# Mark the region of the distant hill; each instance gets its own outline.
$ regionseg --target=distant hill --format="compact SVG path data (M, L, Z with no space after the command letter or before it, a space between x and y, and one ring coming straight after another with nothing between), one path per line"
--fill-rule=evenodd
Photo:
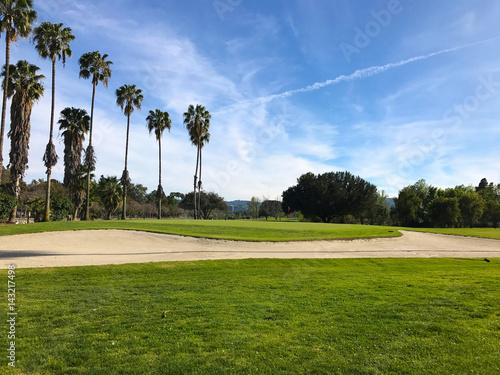
M246 210L247 208L248 203L250 203L250 201L244 200L236 200L234 201L227 201L226 203L229 209L229 211L234 212L242 212ZM388 203L391 208L395 207L394 198L386 198L387 203Z
M395 205L394 198L386 198L386 202L389 204L391 208L395 207Z
M242 212L246 210L248 203L250 203L250 201L236 200L234 201L227 201L226 203L228 207L229 211L234 212Z

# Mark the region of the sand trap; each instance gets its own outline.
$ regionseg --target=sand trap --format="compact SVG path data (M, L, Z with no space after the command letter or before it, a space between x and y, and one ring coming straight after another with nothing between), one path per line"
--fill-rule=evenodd
M174 261L259 258L366 258L389 257L500 257L500 241L496 240L402 231L403 236L398 238L344 241L340 240L304 242L270 243L260 243L204 239L133 231L107 230L51 232L0 237L0 267L4 269L10 264L15 264L20 268L77 266Z

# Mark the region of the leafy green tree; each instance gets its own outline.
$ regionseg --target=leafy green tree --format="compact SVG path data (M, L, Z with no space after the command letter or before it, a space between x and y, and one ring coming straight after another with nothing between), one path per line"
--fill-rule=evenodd
M259 216L259 208L261 203L259 199L256 197L252 197L250 201L247 205L247 209L249 214L253 219L257 219Z
M31 212L31 217L35 220L33 221L37 222L41 221L45 211L45 201L40 197L34 197L32 200L28 201L26 206L27 210Z
M180 216L181 212L179 209L180 203L183 199L185 195L181 193L177 192L172 192L165 198L168 206L169 216L174 217Z
M64 163L65 167L64 180L64 185L69 188L71 199L74 205L74 210L73 217L75 220L78 216L78 211L83 203L82 197L84 193L81 179L82 177L82 169L81 160L85 135L89 131L90 123L90 118L85 110L72 107L68 107L61 111L61 117L58 122L60 132L61 130L65 145L64 154Z
M106 219L110 220L112 215L116 210L122 202L122 198L123 190L120 182L117 177L107 177L101 176L97 188L97 195L106 212Z
M82 54L79 60L80 70L79 77L86 79L92 78L92 96L90 122L89 139L89 143L85 153L85 159L84 164L87 168L87 182L85 220L90 220L89 212L90 202L91 172L95 170L96 159L94 149L92 145L93 120L94 116L95 91L99 82L102 82L103 86L107 88L109 79L111 76L111 66L113 62L106 60L109 56L106 54L102 55L97 51Z
M422 224L419 220L419 212L421 208L422 204L422 199L413 191L410 188L406 187L399 192L398 197L394 199L395 203L395 208L399 219L402 225L408 226L412 226Z
M391 207L387 199L388 197L383 190L376 194L373 198L373 203L368 204L367 210L361 214L368 219L372 225L376 224L383 225L387 224L390 218Z
M437 197L441 197L454 198L460 199L465 193L464 189L462 186L458 186L454 188L448 188L444 190L439 189L437 192Z
M227 211L227 204L225 203L224 198L215 193L211 192L210 193L200 192L200 198L198 207L199 207L200 218L209 219L212 214L215 210L223 211ZM185 209L190 210L194 209L195 199L194 192L185 195L182 201L179 206Z
M51 198L52 202L52 206L51 213L52 219L56 221L60 221L62 220L73 212L74 208L73 204L70 199L60 194L53 194Z
M303 175L297 180L298 184L283 192L283 200L282 207L285 212L295 212L300 211L307 217L311 219L319 218L323 222L329 222L334 218L349 215L359 218L370 206L376 202L377 188L365 180L346 171L347 172L332 172L316 175L312 173L307 173Z
M0 182L2 181L3 165L3 146L4 138L8 90L6 85L10 80L10 47L12 42L16 42L19 38L28 38L31 32L33 24L37 17L37 12L33 10L33 4L32 0L0 0L0 34L5 32L6 55L4 73L5 78L3 88L4 89L0 130Z
M157 108L155 111L149 111L149 115L146 119L149 133L155 132L156 141L157 140L159 144L159 182L157 191L158 207L158 219L161 219L161 202L164 194L161 182L161 138L165 129L168 129L169 132L171 128L171 121L168 112L163 112Z
M127 195L132 199L141 204L148 202L148 200L147 187L146 187L141 184L135 184L131 183L127 192Z
M266 200L261 203L258 214L258 216L262 216L266 218L267 221L268 217L273 217L277 220L280 215L281 215L282 211L282 205L280 201L274 200Z
M481 197L486 201L495 200L500 200L500 184L496 186L492 183L491 183L481 189L476 190Z
M498 228L500 221L500 201L498 200L490 200L486 202L485 210L483 214L486 220L490 222L493 226L494 228Z
M7 69L5 66L2 74L4 81L3 87L7 87L7 96L12 96L12 100L10 113L11 121L11 127L8 135L11 139L10 162L10 171L15 199L19 201L20 191L20 180L24 176L28 163L28 155L31 126L31 114L34 103L42 97L44 92L44 88L40 81L46 77L42 75L37 74L40 69L24 60L19 60L16 65L11 65L9 71L11 72L8 78L8 83L5 83L7 75ZM10 220L11 222L15 222L17 210L14 206Z
M468 225L471 229L475 223L482 217L485 205L484 199L477 193L473 192L468 192L461 197L459 201L459 205L464 225L464 226Z
M426 183L425 179L421 179L414 184L407 187L422 200L421 204L417 212L416 225L425 226L429 226L431 223L429 212L431 203L437 195L438 188L432 186Z
M117 104L124 112L127 117L126 147L125 152L125 165L121 180L123 191L122 220L126 220L126 206L127 188L130 183L130 179L127 166L128 160L129 131L130 127L130 117L134 110L134 108L141 109L141 104L143 100L142 90L137 89L135 85L124 85L116 90Z
M63 28L63 23L53 24L49 22L44 22L34 29L34 34L33 41L36 43L35 48L41 57L46 59L50 59L52 63L52 95L50 125L49 140L43 158L46 169L47 179L46 206L44 221L48 222L50 219L50 200L51 172L52 168L57 164L58 158L53 141L54 113L55 113L55 84L56 62L56 57L63 62L63 67L65 66L66 58L70 58L72 54L70 47L70 42L75 39L70 28Z
M486 178L482 178L478 186L478 187L475 188L476 193L477 192L479 192L485 189L489 186Z
M194 218L197 219L197 207L201 204L196 202L196 191L197 187L200 194L202 185L202 149L205 144L209 143L210 137L209 129L211 116L204 106L198 105L195 108L193 105L189 105L187 112L184 113L184 121L190 137L191 143L197 147L197 158L194 179ZM202 199L199 193L198 201ZM199 181L198 178L198 171L199 173Z
M441 227L448 228L455 227L459 224L461 212L459 206L459 202L458 198L437 197L432 201L430 208L430 213L432 221L435 227Z
M11 213L18 203L17 199L11 195L2 193L0 193L0 221L7 221L9 218Z

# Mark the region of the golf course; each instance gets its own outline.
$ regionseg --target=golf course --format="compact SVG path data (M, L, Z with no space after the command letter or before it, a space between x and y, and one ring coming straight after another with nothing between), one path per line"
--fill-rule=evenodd
M17 322L16 341L16 368L3 368L7 374L50 374L57 373L90 374L112 373L149 374L277 374L310 373L389 374L498 373L500 369L499 351L500 259L497 229L452 229L448 235L414 232L404 228L265 221L128 220L124 221L58 222L0 227L0 254L2 262L15 265ZM435 258L430 252L419 255L409 252L383 257L370 253L370 259L355 253L348 259L341 259L353 246L363 250L382 247L392 241L417 240L426 235L444 250L450 240L480 241L471 243L493 244L491 249L465 256L472 248L455 249L459 255ZM72 251L86 250L88 259L108 259L113 254L125 255L127 242L140 260L125 264L117 264L55 267L59 258L70 259ZM146 258L157 251L163 253L180 248L185 241L187 252L196 250L197 261L156 261ZM203 248L225 253L236 249L243 259L211 259L204 256ZM27 258L43 260L45 267L23 266L23 251ZM4 247L14 239L20 249L14 252ZM0 276L6 282L8 275L7 267L1 267ZM304 253L287 254L291 245ZM7 302L0 305L0 314L6 316ZM327 246L341 246L344 250L336 252ZM52 254L42 254L44 245ZM266 257L266 250L277 257ZM58 248L65 249L63 254L56 253ZM457 233L476 237L458 237Z

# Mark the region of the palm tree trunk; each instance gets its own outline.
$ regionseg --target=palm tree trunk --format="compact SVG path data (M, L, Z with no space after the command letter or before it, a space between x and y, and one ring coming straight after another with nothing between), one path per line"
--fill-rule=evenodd
M90 166L88 167L87 182L87 187L86 196L85 207L86 205L85 211L85 215L84 220L90 220L89 211L89 205L90 187L91 173ZM94 105L95 95L96 85L93 81L92 103L91 101L91 117L90 121L89 138L89 144L88 148L92 146L92 141L93 121Z
M3 148L5 128L6 111L7 101L7 88L9 79L10 49L10 34L8 28L6 31L6 54L5 77L5 83L3 95L3 100L1 120L0 131L0 183L1 185L3 170Z
M198 187L198 207L200 212L202 212L201 209L201 195L202 177L202 145L200 145L199 150L200 163ZM203 214L199 216L201 217L199 218L203 218Z
M197 217L196 196L197 180L198 174L199 156L199 144L197 147L197 157L195 173L194 180L194 193L193 197L194 201L194 218L196 221Z
M159 184L158 189L162 186L161 183L161 136L159 139ZM158 199L158 219L161 220L161 206L162 196L160 195Z
M52 60L52 94L51 113L50 126L49 143L52 143L53 135L54 114L55 108L55 67L56 61L54 56ZM51 178L51 165L47 170L47 179L46 200L46 204L45 211L44 222L50 222L50 200Z
M14 196L18 201L20 194L20 177L18 177L14 185ZM17 209L17 203L12 210L9 221L9 223L15 224L16 223Z
M130 114L128 114L127 117L127 127L126 142L125 161L125 165L124 172L127 172L128 149L129 139L129 134L130 118ZM122 215L121 219L124 220L126 219L126 205L127 189L128 181L124 181L123 192L123 200Z

